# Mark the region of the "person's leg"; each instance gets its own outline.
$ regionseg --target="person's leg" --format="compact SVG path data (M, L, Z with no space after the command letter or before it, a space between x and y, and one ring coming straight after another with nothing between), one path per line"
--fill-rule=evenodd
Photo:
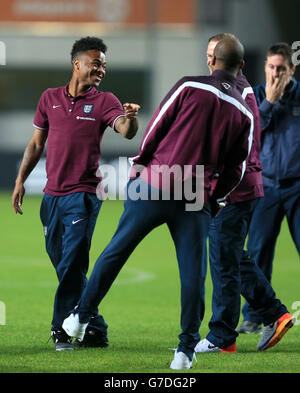
M272 289L270 285L268 290L268 294L259 292L256 296L257 300L255 304L260 306L259 311L263 310L262 315L265 317L263 321L265 326L260 340L257 346L258 350L265 350L272 347L278 343L295 323L296 319L290 314L286 308L279 300L275 299L275 293L272 300L270 293ZM299 254L300 252L300 235L298 226L300 221L300 180L291 182L293 181L286 182L280 187L278 191L280 198L288 223L291 234ZM271 300L272 304L268 304Z
M195 350L194 349L199 339L199 330L204 307L203 288L205 279L206 267L204 260L206 256L207 239L210 221L210 210L208 205L205 205L201 211L193 212L188 212L184 210L185 203L181 201L177 201L174 205L176 210L168 217L168 224L176 249L180 275L181 287L181 333L179 337L180 342L177 351L185 353L191 361Z
M136 247L150 231L164 222L168 207L168 201L134 200L127 198L124 203L124 211L120 219L118 227L112 239L108 245L97 260L87 285L80 300L77 311L79 316L80 323L85 323L90 321L93 311L100 303L106 294L123 266ZM129 182L129 187L132 183L133 182Z
M209 324L210 331L207 336L207 340L219 348L227 348L235 342L237 336L236 327L238 323L240 312L240 301L241 285L240 262L244 244L253 210L257 203L256 199L226 206L212 222L209 235L210 253L210 267L213 284L213 289L212 306L213 314Z
M254 211L251 221L248 236L247 249L250 256L263 272L267 279L271 282L272 268L276 242L284 215L284 211L281 202L278 190L268 187L264 187L265 195L259 202ZM259 324L263 322L262 319L246 301L242 310L244 321L251 321ZM245 257L248 254L244 254Z
M255 263L253 259L243 250L243 257L240 263L242 284L241 287L241 293L251 307L255 312L259 319L265 326L271 324L282 315L288 312L286 306L277 298L274 290L262 271Z
M77 346L100 347L105 347L109 345L107 334L107 330L108 326L105 321L102 315L99 315L97 308L96 308L89 324L87 328L85 336L83 341L79 342L79 339L75 342ZM86 209L88 213L88 224L86 232L89 244L89 249L90 249L92 238L99 213L102 203L98 198L96 194L85 193L84 198ZM85 281L85 286L87 283L87 278ZM77 303L79 299L77 299L76 302Z
M62 238L64 231L64 227L62 222L58 205L58 197L45 194L41 204L40 215L44 230L46 249L50 259L57 273L57 268L61 260L63 253ZM53 325L53 321L52 319L51 336L55 344L55 349L58 351L73 350L73 346L70 338L60 327ZM57 275L59 279L58 273Z
M295 320L289 312L284 304L278 299L270 283L266 278L261 270L250 257L244 252L245 254L242 260L241 265L242 289L242 294L262 321L264 325L262 335L257 346L258 350L265 350L277 344L285 334L294 324ZM238 330L241 333L254 333L250 321L244 321Z
M89 264L89 253L92 236L97 218L101 205L100 201L94 198L93 203L91 202L93 198L83 192L79 192L58 198L58 208L64 230L62 237L62 255L56 269L59 280L59 284L55 296L54 312L52 324L54 329L60 329L63 321L75 306L80 298L87 281L86 276ZM107 325L103 323L103 329L107 329Z
M214 284L212 305L213 311L213 315L209 324L210 331L207 337L208 341L219 348L225 348L234 342L237 335L235 331L239 317L240 311L240 296L234 296L234 290L239 286L242 294L254 309L262 318L265 325L272 323L277 320L280 316L288 312L286 308L276 297L275 292L259 267L249 258L241 258L241 255L251 219L254 210L259 200L260 199L256 199L228 206L221 212L219 216L212 220L209 237L210 239L210 262L212 279Z
M287 218L289 229L299 255L300 255L300 229L299 225L300 221L300 180L296 180L294 184L290 186L286 189L281 189L280 191L284 206L285 214Z
M64 230L63 225L61 221L58 206L57 208L58 198L47 194L44 194L40 209L40 216L43 227L45 238L45 242L46 250L51 261L55 269L58 265L61 259L62 255L62 237Z

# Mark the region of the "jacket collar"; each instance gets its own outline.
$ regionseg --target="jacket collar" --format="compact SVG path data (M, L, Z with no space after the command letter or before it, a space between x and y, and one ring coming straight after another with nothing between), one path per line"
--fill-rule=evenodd
M215 70L212 74L212 76L218 79L234 84L236 83L236 79L233 75L226 71L222 70Z

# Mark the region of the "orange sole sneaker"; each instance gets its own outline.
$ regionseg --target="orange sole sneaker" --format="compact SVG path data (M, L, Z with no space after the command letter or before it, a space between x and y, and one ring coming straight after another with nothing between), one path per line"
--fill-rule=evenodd
M259 345L258 348L260 350L265 350L270 348L274 346L280 341L290 328L292 328L295 323L296 319L291 314L287 313L284 313L276 322L276 326L273 334L263 345Z
M222 353L234 353L238 352L236 350L236 342L231 345L225 348L220 351Z

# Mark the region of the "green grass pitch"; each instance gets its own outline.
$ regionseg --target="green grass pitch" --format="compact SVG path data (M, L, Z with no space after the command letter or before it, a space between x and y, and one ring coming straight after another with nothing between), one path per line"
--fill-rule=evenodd
M0 373L177 373L167 368L174 355L169 349L177 346L180 329L180 284L174 247L166 226L155 229L135 250L101 305L100 310L109 325L110 347L105 349L79 349L69 352L55 352L53 342L49 340L53 301L57 283L56 274L45 252L43 231L39 218L40 196L26 196L23 204L24 216L16 216L11 208L10 195L3 192L0 197L1 224L0 285ZM260 335L240 335L237 340L237 354L224 354L216 353L197 355L197 361L187 373L300 373L300 328L297 324L286 335L278 345L264 352L255 350ZM284 222L277 245L274 264L273 285L275 291L291 312L297 313L297 309L291 310L294 303L300 311L300 296L299 287L300 267L298 255L289 234L286 222ZM112 237L123 209L123 203L118 201L105 201L101 210L93 239L89 274L96 259ZM200 329L201 338L208 333L208 322L211 315L211 281L209 271L206 283L206 314Z

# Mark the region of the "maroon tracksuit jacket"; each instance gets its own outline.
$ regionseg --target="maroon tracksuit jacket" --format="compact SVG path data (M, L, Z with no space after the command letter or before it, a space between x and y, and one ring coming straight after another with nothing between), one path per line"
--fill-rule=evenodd
M237 88L237 79L225 71L218 70L209 76L185 77L177 82L161 103L155 112L146 130L137 156L131 159L133 166L130 177L136 176L136 172L140 172L140 176L152 184L151 179L152 168L164 165L168 167L175 165L183 167L187 165L192 168L192 176L196 176L196 165L204 165L204 202L208 202L211 198L220 202L226 198L240 182L246 169L246 160L251 150L254 126L253 115ZM216 187L213 189L215 173L220 173ZM146 167L141 172L140 167Z

